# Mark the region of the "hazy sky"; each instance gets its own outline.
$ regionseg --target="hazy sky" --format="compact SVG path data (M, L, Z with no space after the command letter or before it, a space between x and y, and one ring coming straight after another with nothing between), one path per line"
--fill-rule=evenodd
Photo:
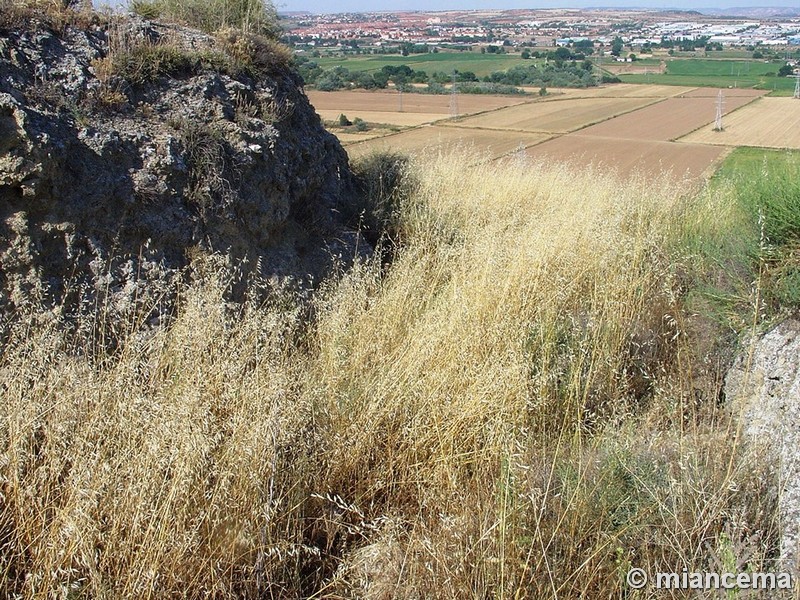
M279 11L307 11L318 13L394 10L430 10L504 8L541 8L556 7L560 8L603 7L633 7L695 9L702 7L726 8L733 7L794 7L798 5L798 0L769 0L760 2L756 0L704 0L700 2L687 0L591 0L585 1L549 0L387 0L274 0Z

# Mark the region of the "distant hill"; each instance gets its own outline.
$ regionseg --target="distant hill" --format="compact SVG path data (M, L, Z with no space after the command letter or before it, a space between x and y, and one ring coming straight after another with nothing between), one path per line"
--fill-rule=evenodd
M701 13L709 15L717 15L731 17L739 16L751 18L779 18L796 17L800 16L800 8L792 7L735 7L733 8L722 9L716 8L698 9Z

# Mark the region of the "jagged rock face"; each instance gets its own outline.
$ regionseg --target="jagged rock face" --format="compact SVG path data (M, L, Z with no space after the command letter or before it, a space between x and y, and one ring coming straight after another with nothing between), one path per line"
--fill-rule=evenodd
M800 321L787 320L750 344L738 358L726 377L725 394L735 411L741 415L742 430L752 443L764 444L778 469L779 479L779 506L781 526L781 558L784 568L797 576L800 571Z
M198 254L217 252L247 261L263 275L319 277L334 256L352 254L347 234L337 222L335 208L351 191L351 178L346 155L336 139L325 131L303 92L299 76L285 66L264 77L231 76L210 68L127 86L116 85L113 106L95 101L109 86L98 78L101 60L109 54L109 32L106 26L87 31L70 29L57 35L41 28L0 32L0 310L4 314L32 303L64 305L76 289L75 301L87 302L102 289L122 304L169 283ZM215 39L191 30L130 19L125 22L126 33L156 42L165 36L190 48L214 48Z

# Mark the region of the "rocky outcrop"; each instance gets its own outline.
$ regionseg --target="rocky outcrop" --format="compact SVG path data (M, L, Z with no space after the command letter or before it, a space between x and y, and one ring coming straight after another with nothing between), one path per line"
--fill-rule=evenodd
M800 572L800 468L800 321L788 320L753 342L738 359L726 378L726 396L740 416L743 431L752 443L766 445L778 468L780 489L779 504L781 527L781 560L784 567L796 575Z
M337 207L352 190L347 156L335 138L326 132L302 90L300 76L276 59L259 71L232 68L217 39L196 31L129 18L118 22L57 32L39 26L0 31L0 310L5 315L33 303L62 308L94 303L101 293L106 304L123 306L162 294L198 255L221 253L248 271L307 280L321 277L332 262L353 257L355 238L337 220ZM132 64L111 61L132 48L147 50L134 55ZM130 71L120 76L119 63Z

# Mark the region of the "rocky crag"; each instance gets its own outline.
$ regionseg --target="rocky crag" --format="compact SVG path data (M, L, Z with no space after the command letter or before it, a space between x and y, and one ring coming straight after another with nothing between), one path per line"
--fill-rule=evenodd
M284 49L272 41L231 31L215 37L172 25L127 17L55 29L44 24L4 25L0 33L0 311L5 317L31 305L60 310L101 303L107 308L147 304L183 277L196 257L218 255L247 273L306 281L320 278L334 262L351 260L357 246L355 235L339 221L337 208L354 190L347 157L335 137L325 132Z
M779 486L779 510L781 534L781 566L796 577L800 574L800 455L797 450L800 446L800 321L791 319L783 322L762 336L754 339L746 346L727 375L725 390L726 396L739 416L745 436L751 443L766 449L771 463L777 466Z

